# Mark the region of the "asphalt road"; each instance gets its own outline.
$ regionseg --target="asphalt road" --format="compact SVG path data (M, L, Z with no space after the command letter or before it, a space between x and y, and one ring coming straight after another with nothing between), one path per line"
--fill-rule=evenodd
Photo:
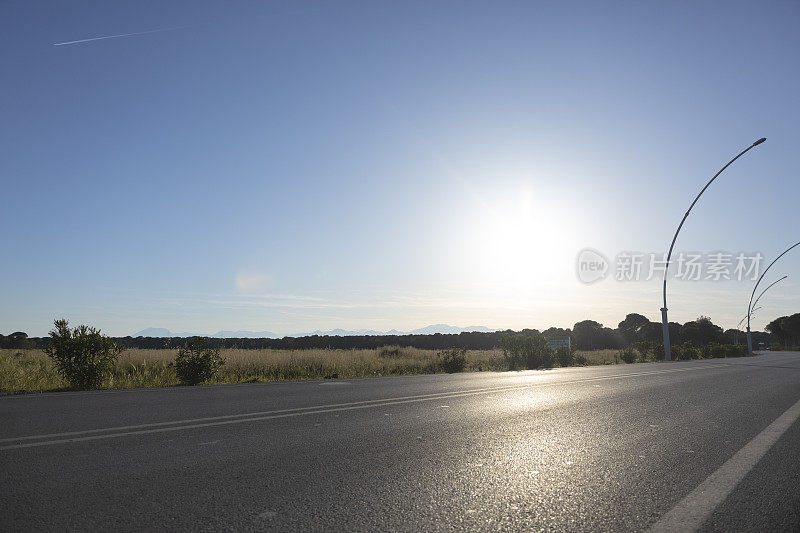
M0 399L0 531L31 530L363 530L649 530L798 530L800 526L800 353L770 353L754 358L627 365L524 372L486 373L15 396Z

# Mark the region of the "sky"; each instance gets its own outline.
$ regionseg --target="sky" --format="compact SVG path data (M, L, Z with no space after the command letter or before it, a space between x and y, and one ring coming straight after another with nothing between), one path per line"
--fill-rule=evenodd
M279 334L334 329L408 330L436 323L506 329L566 327L587 318L613 327L632 311L660 321L661 280L616 280L618 254L663 254L692 199L718 169L761 136L769 138L730 166L699 200L678 237L674 253L763 254L762 267L799 239L797 153L800 131L800 2L216 2L195 0L170 2L56 2L0 1L0 59L3 65L3 96L0 100L0 237L5 255L0 263L0 331L45 335L56 318L92 325L111 335L127 335L151 326L177 331L268 330ZM729 329L744 316L755 280L669 280L669 320L685 322L703 315ZM752 325L759 329L775 317L800 311L800 246L769 270L761 287L787 274L765 297ZM577 277L576 257L589 247L608 259L608 277L587 285Z

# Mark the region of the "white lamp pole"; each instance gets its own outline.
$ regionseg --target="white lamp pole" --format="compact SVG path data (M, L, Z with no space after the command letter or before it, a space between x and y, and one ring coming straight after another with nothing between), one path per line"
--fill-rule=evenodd
M734 345L738 345L738 336L740 329L742 325L746 320L748 315L744 315L742 319L739 322L736 327L734 337ZM752 315L754 315L756 311L757 311L762 308L760 307L756 307L754 304L752 311Z
M752 305L752 309L742 319L737 325L735 333L735 340L734 344L738 345L738 333L742 323L754 314L761 307L757 307L757 303L767 290L779 282L789 277L785 275L771 284L761 292Z
M755 142L732 159L715 174L703 188L691 204L682 219L674 236L668 252L664 271L663 288L663 307L661 308L662 316L663 341L665 353L665 361L671 361L671 354L668 324L666 291L667 287L667 273L672 253L678 234L690 212L701 196L710 185L724 170L745 153L754 147L764 142L767 138L761 138Z
M788 277L788 275L786 275L771 284L761 292L752 305L752 309L751 314L755 312L758 308L756 307L758 302L765 292L770 289L770 288Z
M764 276L774 264L774 263L791 250L800 244L800 242L798 242L788 248L771 262L758 279L751 294L750 302L748 306L747 319L747 326L746 330L748 345L748 351L750 356L753 356L751 332L750 329L750 320L752 312L751 310L753 306L753 298L757 288Z

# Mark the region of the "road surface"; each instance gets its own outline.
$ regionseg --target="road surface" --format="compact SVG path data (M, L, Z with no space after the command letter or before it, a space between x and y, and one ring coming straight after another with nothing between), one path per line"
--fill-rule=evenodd
M458 530L797 530L800 526L800 353L783 352L751 358L624 365L520 372L443 375L12 396L0 397L0 530L193 530L212 531L303 530L417 531Z

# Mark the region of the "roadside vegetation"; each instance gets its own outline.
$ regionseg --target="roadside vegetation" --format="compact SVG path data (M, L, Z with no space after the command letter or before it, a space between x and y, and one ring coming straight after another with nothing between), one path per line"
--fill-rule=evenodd
M321 349L299 350L277 350L223 349L217 354L224 362L210 378L197 382L211 384L261 382L314 379L325 379L483 371L506 371L510 369L509 358L519 357L501 350L422 350L414 348L390 346L376 349L354 350L329 350ZM109 371L101 385L103 389L147 388L177 386L190 381L181 381L175 364L181 349L128 349L120 354L113 369ZM43 350L33 349L13 350L3 348L0 352L0 393L59 391L72 389L68 380L59 373L56 365ZM555 353L548 367L607 365L624 363L617 350L612 349L568 352L562 349ZM515 369L522 369L526 366L515 362ZM571 364L561 364L567 361L561 358L571 358Z
M50 344L44 349L44 353L50 358L56 370L74 389L83 390L100 388L105 378L114 370L115 361L124 348L116 344L110 339L100 334L99 330L83 325L70 329L66 319L55 320L55 328L50 333Z
M220 350L209 346L206 338L196 338L188 341L184 347L179 349L174 361L175 374L183 385L196 385L211 380L224 365L225 361L220 355Z
M211 377L197 382L214 384L313 379L325 379L441 373L468 371L506 371L502 350L423 350L405 347L388 346L376 349L332 350L320 349L298 350L277 350L223 349L217 354L224 362ZM128 349L120 354L115 366L102 384L102 388L114 389L174 386L193 381L179 379L177 362L181 349ZM0 389L3 393L68 390L71 384L60 374L55 364L42 350L34 349L13 350L3 348L0 352Z
M482 371L500 371L661 361L663 357L663 345L655 340L653 324L641 315L629 314L614 331L590 321L578 322L573 330L526 330L496 334L496 348L469 349L463 345L441 349L426 349L396 345L387 345L365 348L306 348L294 349L222 347L221 339L169 339L158 349L127 347L123 339L110 339L87 325L70 329L66 320L56 320L47 343L32 340L20 331L0 339L0 393L35 392L69 390L142 388L187 385L346 378ZM682 334L672 348L673 360L683 360L747 356L746 344L728 344L728 335L706 317L680 326ZM767 327L789 346L798 341L798 314L776 320ZM569 339L581 349L574 350L562 345L554 351L547 343L552 338ZM473 337L461 335L429 335L437 344L447 339L453 342ZM602 341L608 335L614 335L613 347ZM324 337L306 337L315 343Z

